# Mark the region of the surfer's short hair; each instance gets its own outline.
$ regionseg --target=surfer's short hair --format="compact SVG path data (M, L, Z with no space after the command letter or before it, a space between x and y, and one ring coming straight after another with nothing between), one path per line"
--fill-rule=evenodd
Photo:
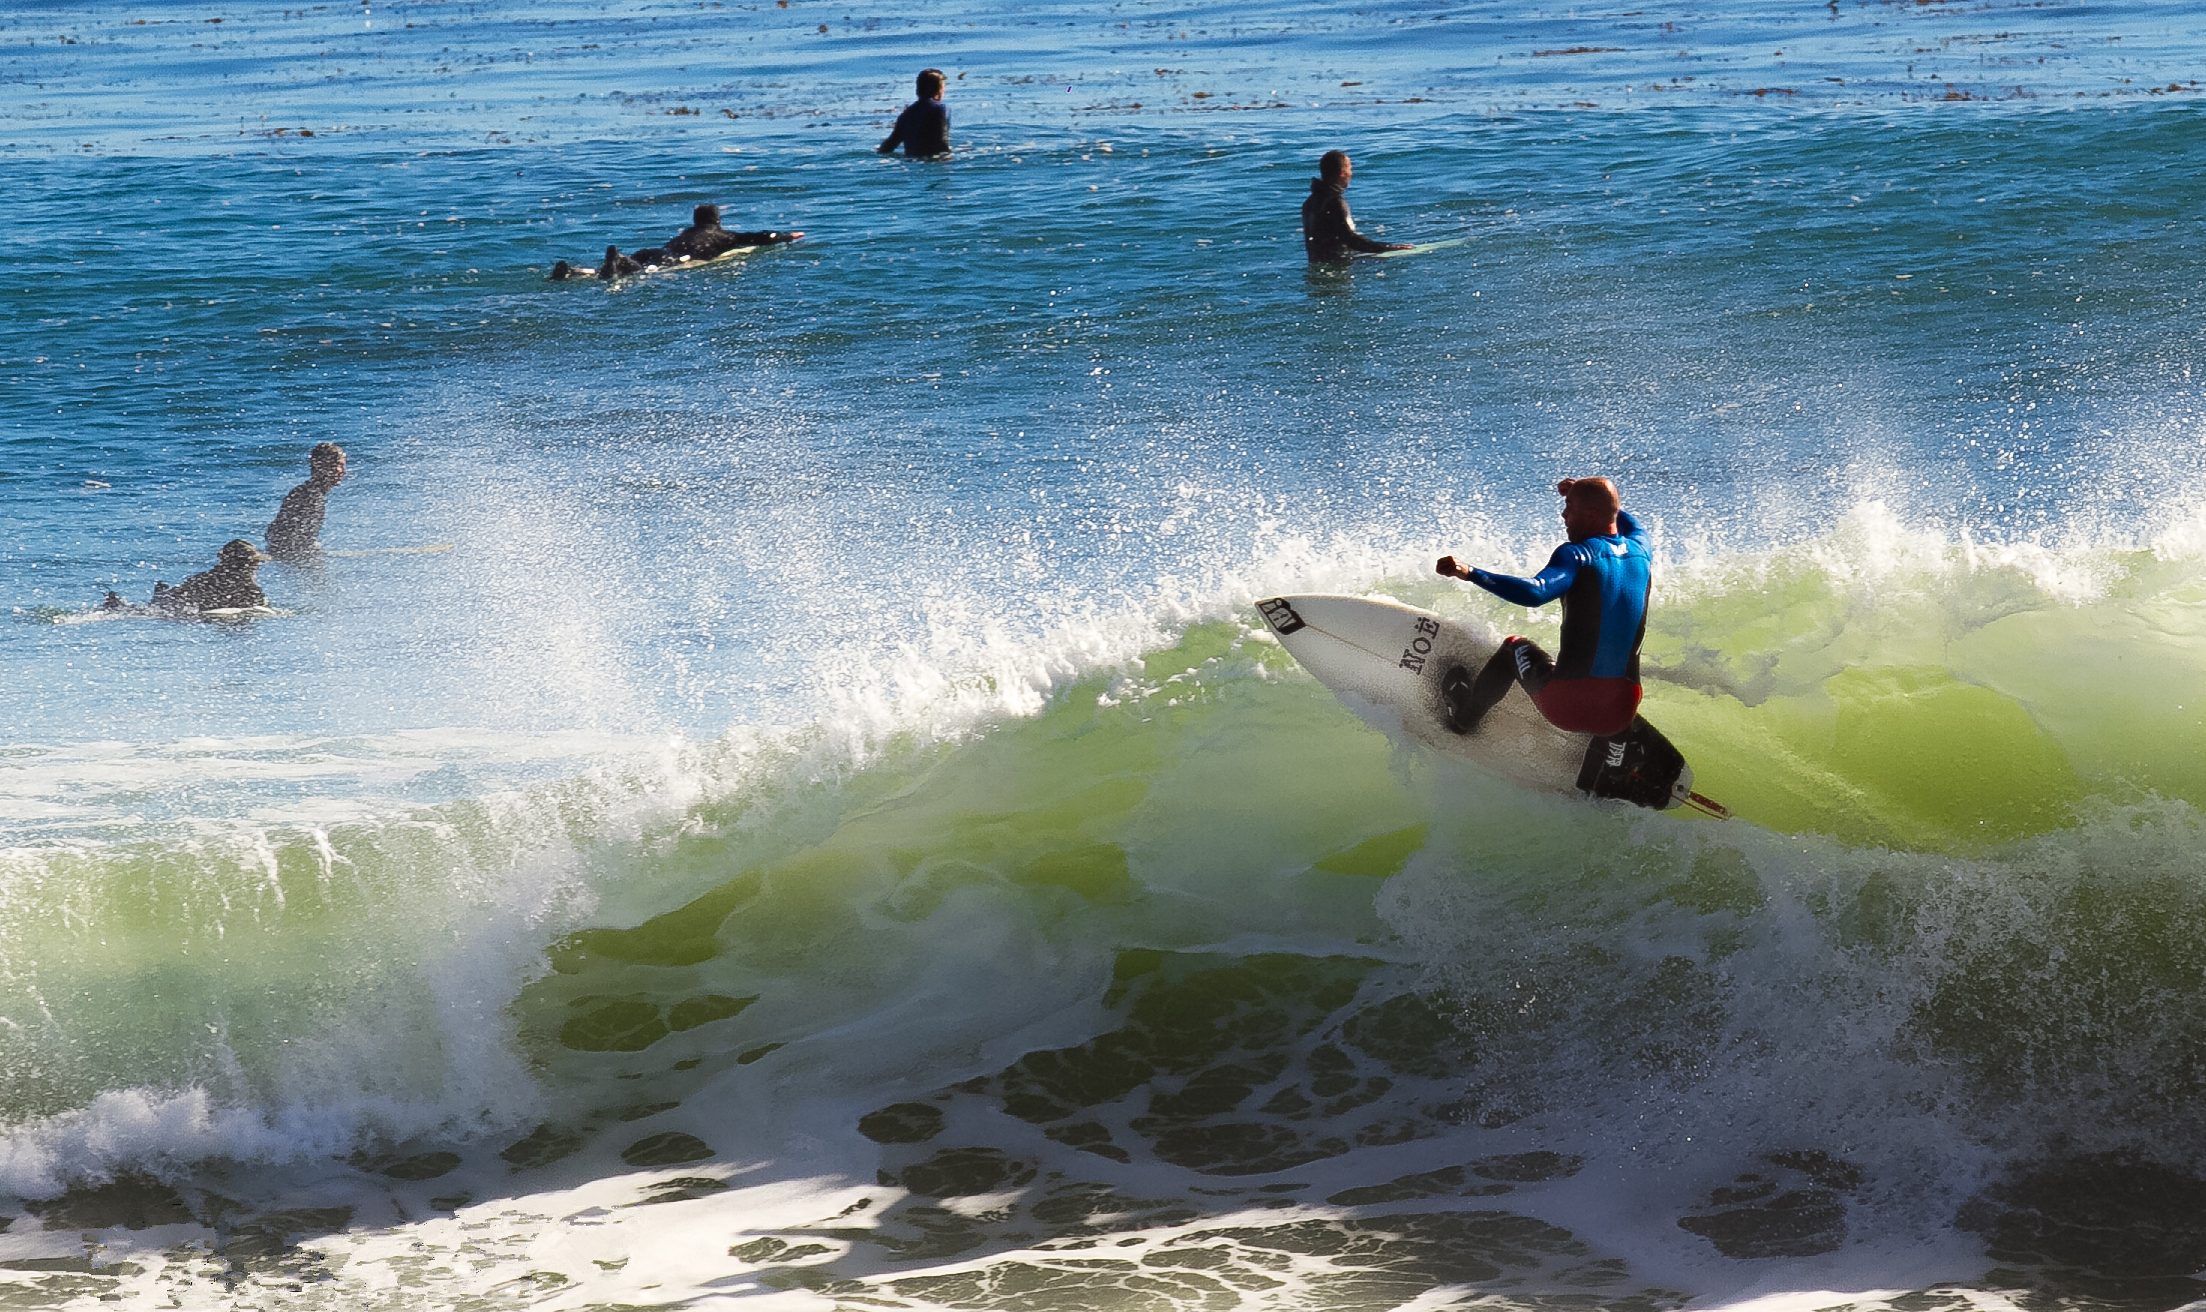
M940 96L946 87L946 75L939 69L929 68L921 71L916 77L916 89L922 97Z
M1612 480L1603 475L1573 479L1565 496L1570 503L1608 512L1612 514L1621 508L1620 492Z
M335 443L325 441L314 446L309 453L310 467L319 467L344 459L346 452Z
M1329 179L1337 178L1350 161L1346 152L1336 149L1324 153L1319 160L1319 170L1322 177Z
M699 204L693 211L693 222L695 226L704 226L716 224L720 221L721 214L716 204Z

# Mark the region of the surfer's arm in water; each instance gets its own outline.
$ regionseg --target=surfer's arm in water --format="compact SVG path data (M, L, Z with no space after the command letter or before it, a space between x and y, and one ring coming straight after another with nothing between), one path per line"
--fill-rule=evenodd
M752 246L763 246L793 242L804 237L804 232L761 231L729 234L734 238L733 247Z

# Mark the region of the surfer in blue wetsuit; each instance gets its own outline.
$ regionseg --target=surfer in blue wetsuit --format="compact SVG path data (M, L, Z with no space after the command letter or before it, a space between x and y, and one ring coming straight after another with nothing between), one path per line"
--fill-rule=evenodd
M948 155L950 151L948 112L943 100L946 83L945 75L939 70L930 68L918 73L916 80L917 99L901 112L891 133L877 148L878 153L890 154L901 144L908 158L924 158Z
M1505 696L1511 683L1519 683L1549 721L1561 729L1603 736L1621 733L1632 725L1640 702L1639 659L1651 581L1651 556L1646 533L1622 507L1616 485L1605 477L1562 480L1556 489L1565 500L1562 515L1570 540L1557 548L1540 574L1528 579L1460 566L1452 555L1439 558L1436 572L1473 583L1513 604L1535 607L1560 598L1564 609L1560 655L1554 658L1523 636L1509 636L1475 678L1459 666L1442 681L1450 728L1461 735L1475 732L1485 714Z

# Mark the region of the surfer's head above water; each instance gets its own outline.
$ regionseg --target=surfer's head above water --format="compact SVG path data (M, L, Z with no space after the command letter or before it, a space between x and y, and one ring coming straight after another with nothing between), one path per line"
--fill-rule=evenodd
M333 487L342 482L346 474L347 458L343 449L335 443L323 442L312 448L309 455L310 465L310 481L326 488Z
M699 228L715 227L720 225L721 213L716 204L699 204L693 211L693 225Z
M1606 477L1563 479L1557 485L1557 493L1565 499L1562 514L1567 533L1573 542L1591 537L1612 536L1617 533L1617 515L1621 508L1620 492L1614 482Z
M237 569L250 569L272 558L262 553L250 540L234 539L222 546L218 556L219 565Z
M1349 185L1352 174L1352 163L1349 156L1343 151L1335 149L1324 153L1319 160L1319 175L1328 182L1343 188Z

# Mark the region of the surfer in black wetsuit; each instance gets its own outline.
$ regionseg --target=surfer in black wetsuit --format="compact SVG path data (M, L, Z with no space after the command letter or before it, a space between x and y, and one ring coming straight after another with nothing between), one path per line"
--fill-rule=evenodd
M609 280L642 272L644 266L635 259L621 253L616 245L608 244L604 258L597 271L597 277L602 280Z
M1372 253L1411 249L1411 243L1385 243L1366 238L1357 231L1343 192L1350 186L1352 164L1345 152L1335 150L1324 153L1320 161L1320 177L1311 180L1311 193L1302 204L1301 215L1307 259L1313 263L1345 263L1355 253Z
M1509 636L1474 679L1465 668L1451 671L1442 683L1450 729L1468 735L1514 683L1521 684L1545 717L1559 728L1601 736L1620 734L1632 725L1640 702L1639 659L1651 582L1651 557L1646 533L1622 507L1616 485L1606 477L1561 480L1556 489L1565 499L1563 518L1570 540L1556 549L1545 569L1530 580L1462 566L1451 556L1440 557L1435 570L1442 575L1467 580L1513 604L1532 608L1561 597L1563 614L1560 654L1553 659L1527 638Z
M940 70L929 68L918 74L916 80L917 99L902 111L890 135L876 148L879 153L890 154L901 144L908 158L944 157L950 153L949 116L943 97L946 85L945 76Z
M735 249L785 243L800 239L804 234L800 232L761 231L755 232L731 232L721 227L719 207L712 204L701 204L693 212L693 223L666 243L662 249L666 263L686 258L695 261L713 259Z
M685 261L702 262L738 249L793 242L805 236L801 231L730 232L721 226L718 206L706 204L695 207L692 224L661 246L623 254L616 245L608 245L594 277L606 282ZM548 280L559 281L592 276L585 270L561 261L554 264Z
M264 532L271 558L294 563L313 558L319 551L318 535L325 517L327 495L345 478L347 458L341 447L325 441L310 450L310 478L290 491L285 497L276 516Z
M180 614L216 609L266 606L268 600L257 582L256 571L259 564L270 559L247 540L235 539L224 545L214 568L191 576L174 588L157 583L149 606Z

